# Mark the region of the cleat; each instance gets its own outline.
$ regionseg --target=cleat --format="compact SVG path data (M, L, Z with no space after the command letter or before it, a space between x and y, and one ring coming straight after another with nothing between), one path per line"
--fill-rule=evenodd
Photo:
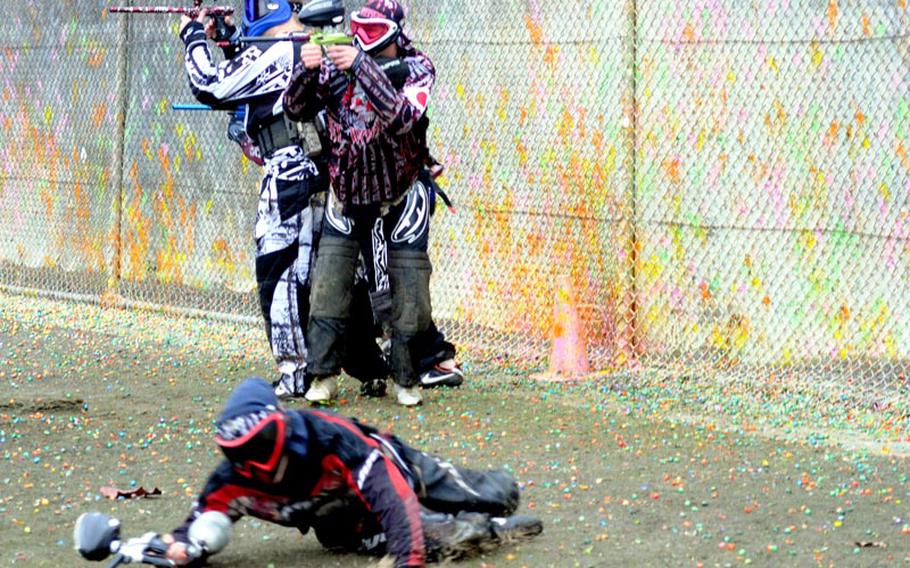
M512 543L522 541L541 534L543 530L543 524L541 520L527 515L514 515L507 517L493 517L490 519L493 536L501 543Z
M488 516L480 513L471 513L463 511L456 516L435 513L425 517L426 521L424 525L428 560L432 562L445 562L453 560L460 560L494 549L498 542L494 543L489 526Z
M305 399L313 403L327 403L332 401L338 392L337 377L327 377L320 379L314 380L312 384L305 394Z
M280 378L272 383L273 390L276 396L280 399L296 398L303 397L306 391L306 382L303 377L299 377L295 374L282 374Z
M453 360L449 360L442 363L438 364L428 371L420 375L420 384L422 388L450 387L454 388L462 385L464 381L464 374L460 367Z
M395 387L396 396L399 404L410 407L419 405L422 401L422 397L417 386L406 388L396 384Z
M386 380L377 378L363 382L360 388L360 395L364 397L375 398L381 398L386 395L387 387Z

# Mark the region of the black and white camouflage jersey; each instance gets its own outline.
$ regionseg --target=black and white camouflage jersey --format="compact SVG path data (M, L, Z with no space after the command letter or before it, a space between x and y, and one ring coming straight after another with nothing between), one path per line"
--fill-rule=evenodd
M266 122L282 112L281 96L288 84L295 62L295 44L289 41L258 44L250 43L233 58L215 65L202 24L191 22L180 34L186 46L185 65L191 89L197 100L216 109L232 109L244 104L249 105L247 116L247 128L251 135L255 133L258 124Z

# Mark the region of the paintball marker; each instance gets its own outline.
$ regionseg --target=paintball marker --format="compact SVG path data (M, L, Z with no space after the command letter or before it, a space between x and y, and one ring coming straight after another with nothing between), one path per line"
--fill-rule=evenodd
M231 36L224 17L233 15L234 9L230 7L218 6L206 7L202 5L203 0L193 0L193 7L145 6L114 6L107 9L111 13L134 14L182 14L192 19L196 19L202 10L206 10L206 14L212 17L216 28L215 41L226 42Z
M83 513L77 520L73 533L74 547L85 559L92 561L104 561L113 553L114 557L107 568L112 568L123 564L140 563L171 568L175 564L166 557L169 546L157 533L149 532L140 537L122 541L120 535L120 521L99 512ZM222 513L211 511L202 514L190 525L188 536L190 543L187 548L187 555L191 560L220 552L227 544L232 534L232 524L230 519Z
M229 7L217 6L207 8L202 5L202 0L193 0L193 7L147 6L116 6L110 7L108 11L112 13L143 14L184 14L191 18L196 18L202 9L206 9L208 15L215 16L226 16L234 14L234 9Z
M340 45L349 45L353 43L353 38L343 33L330 33L319 32L308 34L297 34L285 36L273 37L260 37L242 36L238 39L242 43L268 43L285 41L289 41L297 43L312 43L319 46Z

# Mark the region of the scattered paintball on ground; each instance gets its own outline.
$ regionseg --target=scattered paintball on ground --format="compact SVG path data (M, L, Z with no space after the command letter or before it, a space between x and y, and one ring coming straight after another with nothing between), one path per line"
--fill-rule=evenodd
M475 363L467 353L469 381L462 389L427 391L424 406L405 410L391 399L360 399L354 381L345 379L336 410L390 430L414 444L471 467L509 467L523 486L523 510L544 518L546 532L536 540L464 562L465 566L585 566L892 565L910 562L910 489L901 436L881 437L884 421L865 431L832 428L832 423L848 424L847 413L822 416L821 406L784 401L723 406L731 390L637 377L605 377L576 385L532 383L525 371ZM249 374L271 377L271 363L257 328L0 295L0 518L1 564L29 566L89 566L72 549L72 526L79 514L94 509L122 519L125 535L169 530L181 522L220 454L212 441L212 423L230 389ZM377 559L326 553L310 535L244 518L227 550L211 560L214 566L377 566ZM887 440L879 444L832 444L867 439ZM112 487L122 493L112 500L104 495Z

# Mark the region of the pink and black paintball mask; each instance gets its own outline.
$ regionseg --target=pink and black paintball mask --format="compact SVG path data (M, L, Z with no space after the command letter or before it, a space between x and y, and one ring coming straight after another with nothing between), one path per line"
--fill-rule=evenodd
M398 40L402 33L402 28L405 15L403 7L395 0L369 0L362 8L351 15L351 32L357 45L364 51L371 55L375 55Z

